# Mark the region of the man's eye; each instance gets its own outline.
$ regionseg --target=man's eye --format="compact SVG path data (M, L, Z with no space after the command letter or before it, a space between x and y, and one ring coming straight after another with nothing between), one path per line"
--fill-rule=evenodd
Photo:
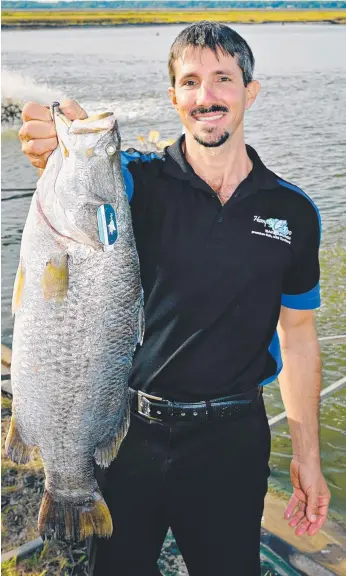
M232 81L231 80L229 77L222 76L224 77L220 77L219 80L222 82Z
M184 86L191 86L195 85L195 81L192 80L188 80L184 82Z

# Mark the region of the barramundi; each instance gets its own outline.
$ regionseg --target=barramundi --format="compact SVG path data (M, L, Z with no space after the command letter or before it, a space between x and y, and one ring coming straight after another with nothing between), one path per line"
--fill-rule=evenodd
M33 446L39 448L45 470L45 488L38 519L40 535L71 541L80 541L94 534L108 538L113 530L111 516L94 476L94 462L106 468L116 456L129 427L128 378L135 348L142 341L144 327L143 302L139 265L131 219L131 214L121 170L119 131L114 113L105 112L83 120L68 121L56 102L51 108L60 146L51 154L33 196L22 238L19 264L13 293L13 311L15 315L11 380L13 389L13 413L6 444L7 455L17 463L28 463Z

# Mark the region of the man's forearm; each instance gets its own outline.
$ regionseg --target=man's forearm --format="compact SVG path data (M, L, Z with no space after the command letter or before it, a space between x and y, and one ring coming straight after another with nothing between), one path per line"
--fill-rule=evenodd
M279 378L281 393L287 414L292 440L293 457L301 462L313 459L319 461L320 456L319 445L319 405L321 385L321 363L317 336L297 330L296 335L291 334L289 339L282 338L281 347L284 368Z

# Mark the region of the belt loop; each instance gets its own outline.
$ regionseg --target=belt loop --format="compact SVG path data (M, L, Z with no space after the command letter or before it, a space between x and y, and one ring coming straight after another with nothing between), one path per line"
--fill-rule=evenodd
M210 400L206 400L205 402L206 406L206 410L207 420L211 417L212 409L211 402Z
M174 406L173 402L169 401L166 402L168 402L167 406L168 404L169 415L172 419L174 415Z

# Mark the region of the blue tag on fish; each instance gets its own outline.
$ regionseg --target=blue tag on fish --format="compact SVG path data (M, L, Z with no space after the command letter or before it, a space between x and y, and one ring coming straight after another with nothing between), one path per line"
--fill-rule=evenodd
M97 211L97 216L99 237L102 244L106 247L111 247L116 241L118 237L118 233L117 222L115 211L113 207L108 204L104 204L99 207Z

